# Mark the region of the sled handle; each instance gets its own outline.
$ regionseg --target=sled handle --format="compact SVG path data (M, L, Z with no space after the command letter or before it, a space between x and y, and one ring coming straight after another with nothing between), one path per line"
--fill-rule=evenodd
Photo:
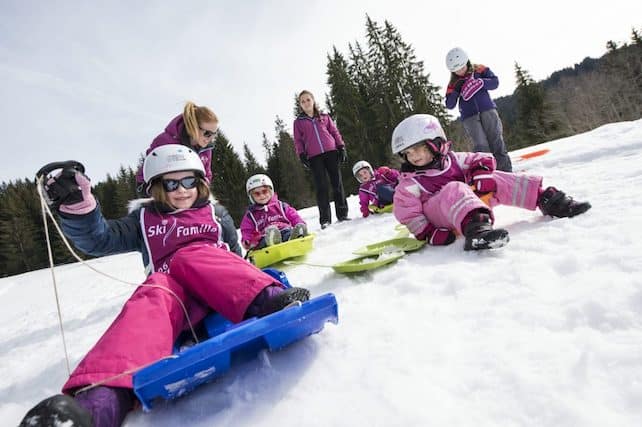
M64 170L71 169L78 172L83 173L85 172L85 168L83 164L77 161L73 160L66 161L62 161L49 163L44 166L37 171L36 175L36 179L44 178L48 175L53 171L58 170Z

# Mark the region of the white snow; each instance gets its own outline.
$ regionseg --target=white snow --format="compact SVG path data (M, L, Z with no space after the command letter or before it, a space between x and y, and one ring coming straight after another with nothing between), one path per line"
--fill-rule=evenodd
M591 201L593 209L573 219L552 219L535 212L506 207L496 208L497 225L509 229L511 240L505 248L481 253L464 253L462 239L447 247L427 247L381 269L355 276L338 275L329 268L300 265L284 266L291 283L309 288L314 296L333 291L339 303L339 325L328 324L322 332L277 353L271 353L231 370L225 377L173 402L157 404L150 413L136 412L128 415L126 426L447 426L639 426L642 414L642 120L607 125L587 133L514 152L514 156L546 147L550 153L514 164L515 170L544 175L544 185L555 185L577 199ZM0 418L5 425L16 425L30 406L59 391L67 376L49 269L0 279ZM134 288L99 275L79 263L55 268L70 359L74 366L112 321ZM319 231L316 207L301 212L317 236L307 262L324 266L356 257L351 250L397 235L392 214L358 218L357 198L349 197L352 220ZM135 283L145 278L138 253L133 253L90 261L96 268Z

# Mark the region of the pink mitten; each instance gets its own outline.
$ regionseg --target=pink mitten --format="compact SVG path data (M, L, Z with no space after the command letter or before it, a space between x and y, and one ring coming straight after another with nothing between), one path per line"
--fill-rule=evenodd
M470 100L484 85L484 83L482 79L471 78L466 80L462 87L461 94L462 100L466 101Z
M60 204L59 211L69 214L78 215L83 215L95 210L97 203L91 191L91 185L89 179L82 172L76 172L74 177L82 196L82 200L76 203L70 204Z

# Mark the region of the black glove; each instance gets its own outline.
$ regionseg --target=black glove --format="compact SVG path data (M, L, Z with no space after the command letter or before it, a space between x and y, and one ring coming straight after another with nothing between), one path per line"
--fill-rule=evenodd
M459 79L458 79L454 86L454 90L459 93L461 93L462 86L463 86L466 81L466 79L461 78Z
M310 162L306 154L305 153L301 153L299 156L299 158L301 162L306 169L310 169Z
M61 205L69 205L78 203L83 201L83 195L76 178L76 172L84 173L85 169L81 163L74 161L67 161L65 162L57 162L48 164L44 166L37 172L36 176L43 179L43 188L46 193L47 204L53 209L58 210ZM58 174L52 177L47 175L56 170L62 170Z
M346 163L347 161L347 153L345 149L345 147L341 147L339 148L338 149L339 159L341 163Z

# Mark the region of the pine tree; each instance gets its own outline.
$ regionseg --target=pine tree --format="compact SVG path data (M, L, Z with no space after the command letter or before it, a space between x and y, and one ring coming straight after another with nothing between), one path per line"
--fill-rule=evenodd
M212 153L212 181L211 186L214 196L228 209L237 226L247 206L247 197L245 191L246 172L243 163L224 134L219 131Z
M274 177L271 176L275 185L275 189L278 193L280 198L286 201L296 208L308 207L312 205L314 201L314 197L311 189L311 185L302 166L295 152L293 138L287 131L283 120L277 116L275 122L275 128L277 140L276 146L278 151L279 166L276 176L276 182L274 182Z
M244 164L247 177L257 174L264 174L266 171L264 167L258 163L254 155L249 148L249 147L246 143L243 147L244 151Z

